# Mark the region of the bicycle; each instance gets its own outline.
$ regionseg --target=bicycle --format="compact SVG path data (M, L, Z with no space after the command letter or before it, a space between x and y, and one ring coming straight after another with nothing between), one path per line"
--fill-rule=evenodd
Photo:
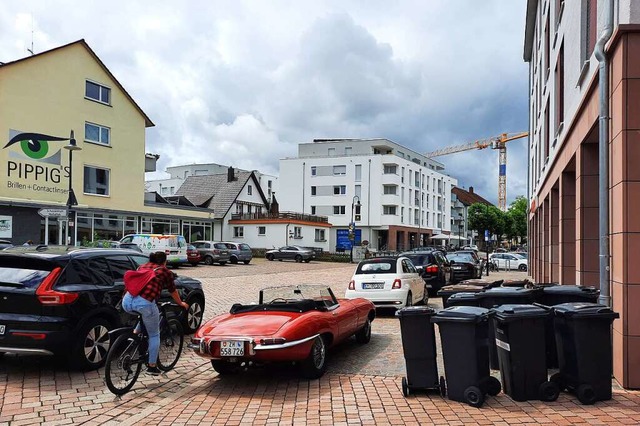
M109 349L106 360L105 369L105 381L110 391L116 395L122 395L128 392L134 385L140 373L143 364L146 364L148 357L148 337L141 315L137 314L136 326L117 330L122 332ZM178 319L172 318L167 319L165 306L178 306L170 302L158 303L160 314L160 345L157 363L157 368L164 372L170 371L177 363L182 351L184 340L184 335L182 326ZM137 334L132 331L138 326L142 327Z

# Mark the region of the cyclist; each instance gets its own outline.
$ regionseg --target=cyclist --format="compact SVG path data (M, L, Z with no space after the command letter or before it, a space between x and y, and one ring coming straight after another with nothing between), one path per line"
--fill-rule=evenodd
M176 303L186 309L190 306L182 301L176 289L174 281L175 274L166 268L166 262L167 258L164 252L159 251L150 254L148 263L141 265L138 269L151 269L155 271L155 277L150 280L142 290L138 296L133 296L127 292L123 297L122 306L125 311L131 313L140 313L148 334L149 344L149 349L147 369L147 373L158 376L161 372L156 365L160 343L160 332L159 327L160 315L158 307L156 303L163 289L167 289ZM140 332L139 329L134 332Z

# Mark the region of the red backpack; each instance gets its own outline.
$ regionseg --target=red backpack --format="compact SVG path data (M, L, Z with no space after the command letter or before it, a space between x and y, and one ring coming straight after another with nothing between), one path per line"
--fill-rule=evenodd
M141 292L152 279L156 276L156 272L160 267L154 269L150 269L146 268L142 269L126 271L124 275L124 283L126 291L133 296L138 296Z

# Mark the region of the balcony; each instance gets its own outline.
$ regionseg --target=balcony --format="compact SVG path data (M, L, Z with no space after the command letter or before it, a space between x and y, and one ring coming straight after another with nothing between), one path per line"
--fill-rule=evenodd
M263 220L265 221L279 219L290 220L294 220L318 223L328 223L328 217L306 214L290 212L280 212L276 214L266 213L255 213L231 214L231 220Z

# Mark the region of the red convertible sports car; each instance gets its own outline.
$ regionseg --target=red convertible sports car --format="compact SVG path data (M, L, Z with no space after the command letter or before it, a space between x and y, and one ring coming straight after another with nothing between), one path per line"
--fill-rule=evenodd
M200 327L191 340L189 347L202 357L211 359L212 366L220 374L234 373L245 367L273 362L297 362L304 377L311 379L322 377L326 369L326 350L353 335L359 343L368 343L371 337L371 323L375 317L375 306L369 301L361 298L337 300L330 288L317 285L290 286L274 287L261 290L258 304L234 304L229 313L215 317Z

